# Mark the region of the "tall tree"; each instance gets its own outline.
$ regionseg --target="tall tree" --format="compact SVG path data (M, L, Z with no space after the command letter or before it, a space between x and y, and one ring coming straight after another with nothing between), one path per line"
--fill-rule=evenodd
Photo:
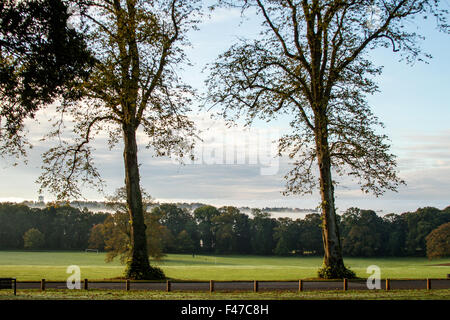
M167 244L169 245L166 249L177 252L194 252L198 250L200 245L200 240L197 225L193 216L186 208L179 207L175 204L162 204L152 209L152 214L160 217L159 221L167 230L169 237ZM178 239L183 241L184 245L179 243ZM172 237L174 241L169 241Z
M94 60L86 45L83 33L69 27L68 20L72 17L68 10L68 1L60 0L31 0L27 1L5 0L0 5L0 156L12 155L17 157L25 155L27 142L24 131L24 120L35 116L36 111L61 96L67 99L79 99L78 91L74 90L74 84L87 77Z
M206 252L212 252L215 247L215 238L214 229L213 218L220 215L219 210L213 206L205 205L195 209L193 213L195 220L198 225L198 227L202 244L202 249Z
M215 216L212 218L213 226L213 232L215 235L215 249L216 253L228 254L236 252L237 241L235 229L236 223L236 219L240 212L238 208L230 206L225 206L220 208L219 209L220 215Z
M450 221L450 213L444 209L442 211L433 207L418 208L415 212L407 212L402 215L407 223L406 248L408 255L413 255L426 256L426 236L433 230L439 226Z
M358 208L349 208L342 214L339 225L341 225L343 253L348 256L382 256L387 242L385 230L387 227L381 217L377 216L376 212L372 210L362 210Z
M182 157L192 149L193 123L185 116L194 93L190 87L182 83L176 72L186 59L182 49L187 43L186 32L195 27L198 17L199 5L197 0L183 1L179 0L159 1L130 0L98 1L74 1L86 7L80 12L83 23L89 26L86 32L89 47L97 60L88 80L80 86L84 98L81 103L64 102L58 110L71 116L74 126L73 132L77 137L73 143L63 142L44 154L44 170L38 181L45 188L58 195L59 199L81 196L80 183L87 182L101 189L102 181L92 161L92 148L89 144L99 132L106 130L110 135L110 145L114 146L122 136L126 196L131 225L131 238L132 252L126 271L126 277L136 279L146 279L158 277L160 273L153 270L149 263L143 209L138 158L138 146L136 136L140 128L148 139L148 148L152 148L157 156L172 155Z
M263 211L259 209L252 209L251 214L253 216L251 230L251 239L252 249L255 254L272 255L276 245L276 242L274 238L274 234L277 223L276 219L270 217L270 213Z
M293 221L292 219L287 217L277 218L277 226L274 230L274 238L277 242L274 253L278 255L287 255L298 252L300 242L298 235L301 234L300 220Z
M300 221L301 226L300 237L300 243L303 254L323 254L324 251L323 248L321 225L322 226L320 214L307 214L304 219Z
M386 255L391 256L399 257L405 255L405 244L407 232L407 223L404 216L391 213L383 216L384 224L386 228L385 233L387 236L385 252Z
M223 105L221 113L226 119L233 120L245 114L249 125L255 118L272 119L278 114L288 114L293 116L291 124L293 132L281 138L279 146L280 154L285 152L294 160L294 169L288 173L286 194L300 194L311 193L318 185L321 198L324 262L318 276L336 278L355 276L344 265L336 217L333 174L344 175L355 178L364 192L373 192L377 197L387 190L396 190L403 181L397 176L395 156L390 153L386 136L378 131L382 124L372 112L365 97L378 91L374 79L382 70L367 59L367 52L378 47L391 47L394 52L400 51L408 62L423 58L418 43L419 35L408 29L409 22L417 17L430 15L435 17L441 30L447 32L446 10L440 8L440 1L424 0L219 0L219 4L255 9L263 20L261 36L254 40L242 40L220 56L211 67L211 73L208 82L210 102ZM373 11L377 12L376 20L370 17Z

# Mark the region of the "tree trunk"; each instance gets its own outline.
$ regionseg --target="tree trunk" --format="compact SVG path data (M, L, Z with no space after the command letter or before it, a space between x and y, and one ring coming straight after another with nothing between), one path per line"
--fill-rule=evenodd
M323 266L318 275L323 278L353 278L354 274L349 270L346 269L344 265L341 247L335 207L334 190L331 172L331 159L328 141L328 133L326 120L322 119L321 121L316 122L316 146L318 162L320 174L320 182L322 230L322 234L324 249L324 255Z
M128 262L126 273L126 277L130 279L148 279L161 278L154 274L154 270L150 265L148 255L146 233L146 226L144 222L144 211L140 186L140 177L137 156L136 129L131 125L123 125L124 143L125 182L127 197L127 202L131 224L131 243L132 253L131 258Z

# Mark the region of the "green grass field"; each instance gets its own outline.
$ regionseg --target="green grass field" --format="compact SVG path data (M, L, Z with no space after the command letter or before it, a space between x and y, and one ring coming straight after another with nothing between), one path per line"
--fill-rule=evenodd
M168 278L183 280L292 280L311 278L315 278L317 270L322 264L322 257L304 257L216 256L196 255L193 259L192 255L169 254L161 261L152 263L163 269ZM0 277L16 277L19 281L44 279L51 280L66 280L69 275L66 272L68 265L78 265L81 269L81 277L96 280L116 278L123 276L124 266L117 261L110 263L104 263L105 253L67 252L37 252L15 251L0 251ZM346 258L344 262L362 278L366 278L370 275L366 273L367 266L376 265L381 268L381 278L445 278L450 272L450 266L437 266L437 264L450 264L450 259L445 259L429 261L425 258Z

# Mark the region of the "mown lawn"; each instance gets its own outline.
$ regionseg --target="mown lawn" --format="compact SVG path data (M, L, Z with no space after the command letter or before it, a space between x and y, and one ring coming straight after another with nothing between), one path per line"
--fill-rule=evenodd
M322 264L322 257L284 257L272 256L268 257L256 256L218 256L196 255L169 254L161 261L152 263L162 268L168 278L186 280L296 280L316 277L317 270ZM39 280L44 278L48 280L66 280L68 276L66 272L68 265L78 265L81 269L81 277L96 280L116 278L122 276L124 268L117 260L107 264L104 260L106 253L64 252L0 251L0 277L15 277L19 280ZM450 259L445 259L430 261L425 258L346 258L345 262L360 278L365 278L370 275L366 271L368 266L375 265L380 266L382 278L445 278L450 272L450 266L435 266L439 264L450 264Z

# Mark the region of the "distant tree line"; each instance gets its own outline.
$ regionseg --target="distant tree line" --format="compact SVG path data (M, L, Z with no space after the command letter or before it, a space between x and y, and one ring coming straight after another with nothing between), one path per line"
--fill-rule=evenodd
M0 203L0 249L24 249L73 250L83 249L87 248L91 230L96 225L102 223L106 218L108 214L98 213L94 213L68 206L50 206L41 209L27 207L29 206L7 203Z
M241 213L236 207L228 206L218 208L206 205L191 211L173 204L160 204L144 214L147 230L149 254L155 258L161 258L165 253L212 254L298 255L323 255L320 214L308 214L302 219L280 218L276 219L260 209L252 209L251 215ZM93 248L108 251L108 261L118 257L125 261L129 255L130 227L127 212L107 213L96 213L67 206L32 209L23 205L0 203L0 249L12 249L33 248L33 242L41 249L63 250ZM413 212L378 216L375 211L350 208L337 218L341 232L342 249L345 256L362 257L393 256L427 256L427 247L429 258L449 255L449 240L450 206L442 210L431 207L421 208Z
M281 218L275 219L270 214L258 209L252 209L251 215L241 213L237 208L229 206L218 208L211 206L203 206L191 211L173 204L162 204L146 213L147 232L150 255L158 259L165 253L193 253L279 255L323 255L321 223L320 214L308 214L302 219ZM427 256L427 236L434 230L450 221L450 206L442 210L426 206L415 211L398 214L389 214L379 217L374 210L362 210L358 208L350 208L338 217L338 224L341 231L342 252L347 256L369 257L384 256ZM124 236L127 232L126 215L110 214L105 223L96 227L91 246L108 251L113 256L123 254L125 246ZM443 248L450 235L441 231L439 241L435 247L444 252ZM119 231L121 225L123 232Z
M173 204L162 204L145 213L150 255L158 259L165 253L194 253L278 255L323 255L323 249L321 227L321 218L319 214L307 214L303 219L279 218L272 218L270 214L258 209L252 209L250 216L240 212L237 208L229 206L218 208L211 206L203 206L191 211ZM401 214L388 214L381 217L372 210L363 210L356 208L351 208L338 217L338 223L342 236L342 248L345 255L366 257L385 256L425 256L428 248L437 247L444 253L443 244L450 235L440 232L440 239L434 247L427 243L427 237L434 230L450 221L450 207L440 210L436 208L428 207ZM92 235L91 247L107 250L111 256L122 255L126 249L127 219L125 214L110 214L104 224L97 226ZM429 257L433 256L429 248Z

